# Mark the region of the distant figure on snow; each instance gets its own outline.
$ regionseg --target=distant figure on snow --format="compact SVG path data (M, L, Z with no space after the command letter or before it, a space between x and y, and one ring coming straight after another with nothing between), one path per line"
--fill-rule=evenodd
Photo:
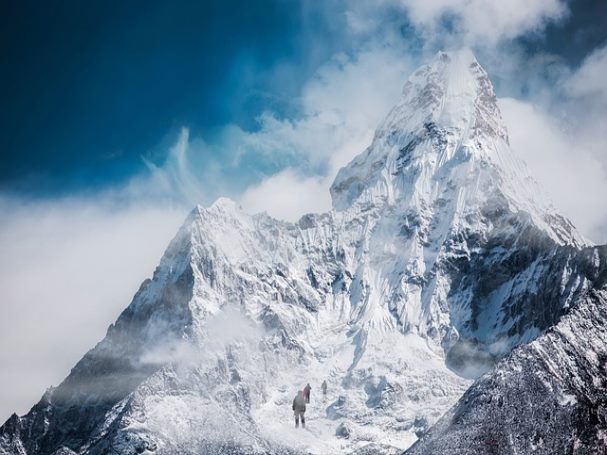
M308 383L303 390L304 395L306 404L307 403L310 403L310 395L311 387L309 383Z
M327 385L326 380L324 380L321 386L323 395L323 397L326 397L327 393Z
M302 428L305 428L305 419L306 403L304 397L304 392L300 390L295 398L294 397L292 408L294 412L295 420L295 427L298 428L300 419L301 417Z

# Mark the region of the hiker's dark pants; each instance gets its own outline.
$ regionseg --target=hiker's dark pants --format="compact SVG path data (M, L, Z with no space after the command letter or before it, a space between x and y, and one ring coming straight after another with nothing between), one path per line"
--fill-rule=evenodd
M294 411L295 419L295 424L296 428L298 428L300 419L301 418L302 427L306 428L305 427L305 411Z

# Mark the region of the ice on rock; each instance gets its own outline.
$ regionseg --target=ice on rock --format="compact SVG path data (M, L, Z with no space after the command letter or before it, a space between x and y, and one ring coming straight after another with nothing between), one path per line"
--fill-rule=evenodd
M604 287L606 274L603 266L600 274L604 276L597 285L604 289L587 293L559 323L533 342L519 347L490 373L479 379L447 414L406 453L412 455L447 453L478 455L489 453L531 453L543 455L566 453L600 454L605 452L607 423L605 415L607 383L607 293ZM603 247L599 251L603 259L607 253Z
M417 70L405 84L401 98L378 129L370 147L340 171L331 189L334 209L325 214L308 214L295 223L280 222L264 214L248 215L234 202L222 197L208 208L196 207L171 243L151 280L147 280L107 334L73 369L67 379L21 419L9 420L0 431L0 453L52 454L63 448L86 454L130 453L395 453L408 447L461 397L472 381L519 344L529 342L558 321L566 308L593 286L600 261L570 223L545 200L523 164L512 155L490 80L469 50L437 54L432 63ZM312 400L306 413L307 429L295 431L291 403L296 392L309 382L312 386ZM326 399L319 388L324 379L329 385Z

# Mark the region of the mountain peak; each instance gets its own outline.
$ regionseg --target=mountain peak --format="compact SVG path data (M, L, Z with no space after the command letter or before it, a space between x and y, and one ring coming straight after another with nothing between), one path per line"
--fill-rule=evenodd
M559 216L534 179L530 176L525 164L512 152L492 84L487 73L468 48L452 52L438 52L432 61L416 70L405 83L401 98L376 131L372 144L346 166L339 171L331 188L334 209L338 211L391 207L403 212L414 212L430 219L441 214L449 213L450 221L441 220L441 235L446 235L447 231L461 229L463 220L490 209L498 203L507 208L509 213L527 213L532 222L559 243L582 244L586 243L575 231L567 220ZM449 211L443 210L446 201L453 205Z
M421 71L423 79L427 73L423 72L425 68L429 68L432 73L437 73L442 74L443 79L450 82L459 82L466 80L473 85L475 80L480 73L487 77L486 73L480 65L472 51L468 47L453 51L438 51L433 58L428 64L421 67L415 72L411 79Z
M453 60L458 60L463 62L467 64L471 64L478 61L470 48L464 47L463 48L446 51L440 50L435 55L435 59L443 59L447 58Z
M438 51L429 65L434 66L440 63L445 63L449 66L455 67L459 65L462 68L471 68L475 64L479 64L473 52L468 48L459 48L461 49L446 51Z
M229 212L240 212L242 209L239 204L235 201L227 197L218 197L209 208L209 210Z
M405 84L400 99L377 129L371 146L339 172L331 189L335 209L342 210L350 206L362 193L379 183L388 188L388 202L394 199L395 192L411 191L416 194L420 189L418 185L406 189L397 179L412 181L422 178L426 180L437 173L447 169L445 163L451 163L451 168L460 167L471 160L492 162L495 167L515 167L508 145L508 139L491 81L470 50L463 49L452 52L438 52L430 63L419 67L409 78ZM450 183L457 186L465 184L460 177Z
M377 135L390 134L396 130L413 131L431 121L441 127L456 131L467 136L474 134L485 134L503 139L508 142L506 130L497 103L497 98L487 72L482 67L468 48L449 52L438 52L429 64L421 66L405 83L401 99L377 131Z

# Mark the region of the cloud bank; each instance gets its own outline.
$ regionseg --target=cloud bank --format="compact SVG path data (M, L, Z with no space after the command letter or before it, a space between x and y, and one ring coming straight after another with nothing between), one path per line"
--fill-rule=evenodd
M103 337L108 326L128 304L142 281L151 275L165 248L185 217L182 209L156 206L119 207L110 196L99 198L37 202L0 198L0 213L9 214L0 218L0 246L2 250L0 265L0 286L2 290L3 316L0 320L0 363L2 367L0 377L0 421L14 412L23 413L40 398L47 387L60 382L79 359Z

